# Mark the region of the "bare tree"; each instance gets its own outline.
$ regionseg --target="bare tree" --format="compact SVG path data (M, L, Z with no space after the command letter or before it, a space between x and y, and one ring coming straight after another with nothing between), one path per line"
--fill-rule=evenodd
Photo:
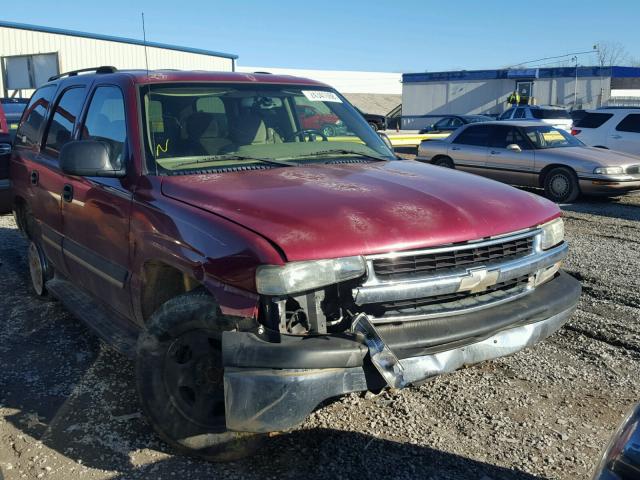
M595 45L596 49L596 53L599 65L603 67L607 67L617 65L622 65L630 63L630 57L624 46L620 42L604 41L600 41Z

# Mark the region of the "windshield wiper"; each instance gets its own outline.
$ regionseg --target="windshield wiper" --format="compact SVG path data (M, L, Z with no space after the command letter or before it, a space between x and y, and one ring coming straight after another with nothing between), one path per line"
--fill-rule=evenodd
M215 155L195 160L179 163L173 166L177 168L190 165L195 165L205 163L207 163L218 160L251 160L274 165L281 166L294 167L299 165L289 162L280 160L239 155Z
M332 149L328 150L325 150L302 155L294 158L299 158L317 156L329 155L334 154L351 155L355 155L377 161L388 161L388 159L360 152L360 151L345 149Z

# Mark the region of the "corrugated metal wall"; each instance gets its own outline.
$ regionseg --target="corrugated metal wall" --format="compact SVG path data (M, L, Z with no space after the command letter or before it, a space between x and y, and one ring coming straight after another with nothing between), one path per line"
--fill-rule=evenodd
M115 66L120 69L145 69L144 46L118 42L12 28L0 27L0 57L46 53L58 53L60 72L103 65ZM227 58L152 47L147 48L149 69L207 70L230 71L233 67L233 60ZM0 94L5 90L0 77ZM27 91L23 91L25 95L31 93Z
M403 116L406 120L406 128L421 128L426 120L411 119L412 116L431 115L501 113L508 107L507 98L517 85L514 79L491 79L493 80L438 81L419 83L404 83L402 95ZM575 78L563 78L543 78L533 80L533 94L536 104L541 105L555 104L571 108L574 103ZM606 102L610 94L611 77L579 77L577 87L577 108L594 108Z

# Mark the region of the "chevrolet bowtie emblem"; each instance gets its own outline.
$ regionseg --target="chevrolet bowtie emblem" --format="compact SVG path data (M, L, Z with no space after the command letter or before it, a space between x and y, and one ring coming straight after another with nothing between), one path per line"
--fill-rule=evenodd
M485 268L467 269L467 276L462 278L458 291L467 291L474 293L485 291L489 287L496 284L499 276L499 271L494 271L490 272Z

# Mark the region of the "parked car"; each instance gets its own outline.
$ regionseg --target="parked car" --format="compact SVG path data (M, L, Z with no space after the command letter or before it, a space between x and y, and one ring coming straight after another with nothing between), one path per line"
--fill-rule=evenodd
M419 131L420 134L429 133L441 133L452 132L464 125L471 123L483 122L492 120L490 117L482 115L451 115L443 117L438 121Z
M383 130L387 130L387 120L386 116L377 114L365 113L356 107L354 107L365 119L374 131Z
M635 155L640 155L640 108L605 108L607 109L589 110L584 118L575 123L571 133L587 145L619 151Z
M57 75L35 92L19 126L10 162L13 207L20 230L29 238L28 264L35 295L52 295L122 353L135 357L137 389L142 409L160 436L177 450L213 460L237 458L264 437L256 434L287 430L299 424L323 401L350 392L405 387L470 364L510 354L546 338L563 325L575 310L580 292L580 282L559 270L568 250L558 206L500 183L412 161L400 161L342 95L322 83L288 76L215 72L121 71L103 66L94 73ZM292 112L311 101L338 116L353 139L330 139L317 129L306 129Z
M28 102L28 99L16 98L0 98L0 134L4 133L9 134L12 139L14 137L22 114Z
M342 132L342 123L339 118L339 117L332 113L321 113L318 109L308 105L300 105L298 108L299 121L303 129L320 131L324 135L328 137L332 137Z
M551 125L556 128L570 131L573 121L567 110L561 107L551 106L522 105L510 108L499 116L499 120L531 120L545 123Z
M402 128L402 104L399 104L391 110L385 115L386 117L387 129L392 130L390 129L398 130Z
M604 451L592 477L593 480L636 480L640 478L640 404L636 404L629 412L614 433Z
M547 197L556 202L572 202L582 193L615 196L640 188L640 157L606 151L588 147L563 130L540 122L522 121L499 121L467 125L445 139L425 141L420 144L417 160L451 168L456 168L514 185L544 188Z

